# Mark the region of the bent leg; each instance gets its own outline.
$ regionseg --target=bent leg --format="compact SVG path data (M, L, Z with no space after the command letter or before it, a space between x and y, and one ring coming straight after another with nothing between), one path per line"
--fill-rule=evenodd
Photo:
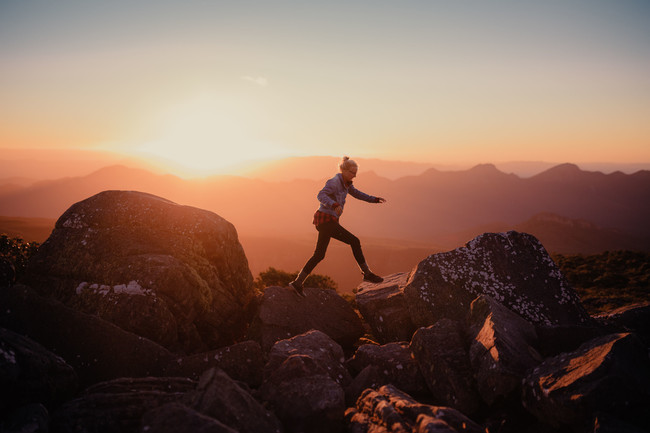
M351 246L354 257L357 262L360 266L365 264L365 260L361 246L360 240L357 237L337 223L336 224L332 231L331 236L336 239Z

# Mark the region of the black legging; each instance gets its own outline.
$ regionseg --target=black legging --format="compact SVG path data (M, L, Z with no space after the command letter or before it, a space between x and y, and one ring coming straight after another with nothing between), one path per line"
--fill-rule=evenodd
M365 261L361 246L360 240L354 235L344 228L336 221L332 221L316 226L319 233L317 244L313 255L301 270L307 274L311 273L318 263L323 260L331 238L333 238L351 246L355 259L359 265L363 265Z

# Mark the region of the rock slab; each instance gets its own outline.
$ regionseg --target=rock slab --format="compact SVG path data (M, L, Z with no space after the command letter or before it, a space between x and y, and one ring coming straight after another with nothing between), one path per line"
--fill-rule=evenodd
M408 279L408 273L399 273L385 277L384 282L379 284L365 283L360 284L355 297L359 310L371 329L374 337L382 344L390 342L409 341L416 329L411 319L404 295L403 289Z
M454 407L466 414L471 415L479 409L481 405L473 370L469 359L468 350L460 324L449 319L442 319L432 326L418 329L411 340L410 349L420 368L425 382L437 404Z
M404 288L404 293L413 323L418 327L433 325L440 318L448 318L461 321L469 311L471 302L479 295L486 294L535 325L552 326L582 324L590 321L590 317L580 303L578 297L540 242L532 235L511 231L506 233L486 233L477 237L462 247L452 251L431 255L416 266Z
M541 420L556 427L571 427L579 429L593 423L592 416L597 413L604 413L618 418L641 423L644 428L650 427L650 420L647 414L647 409L650 405L650 362L646 348L634 334L620 333L597 338L584 344L574 352L566 353L547 359L530 373L523 381L523 402L525 407Z
M272 286L266 288L260 302L259 311L251 326L250 336L260 342L263 349L267 351L278 341L299 335L314 329L322 332L344 347L351 347L363 334L363 326L361 320L349 303L340 296L333 290L307 287L304 290L305 297L299 296L294 290L284 287Z
M381 386L378 390L370 389L366 390L359 398L355 407L346 410L346 419L349 425L348 431L354 433L371 433L375 432L398 433L414 433L425 432L448 433L485 433L484 428L477 424L457 410L450 407L432 406L419 403L410 396L391 385Z
M527 371L542 362L542 358L535 348L537 338L534 326L488 296L482 295L472 302L469 324L472 339L469 351L470 361L474 370L479 392L486 403L493 404L497 399L506 397L515 392L519 394L521 382Z

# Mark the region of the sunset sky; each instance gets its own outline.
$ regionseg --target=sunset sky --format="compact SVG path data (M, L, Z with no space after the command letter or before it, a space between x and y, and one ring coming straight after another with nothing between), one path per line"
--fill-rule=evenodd
M650 162L650 3L646 0L529 0L208 1L70 1L0 0L0 148L57 148L90 149L167 159L199 175L250 160L302 155L343 155L440 163L472 163L514 161L589 162Z

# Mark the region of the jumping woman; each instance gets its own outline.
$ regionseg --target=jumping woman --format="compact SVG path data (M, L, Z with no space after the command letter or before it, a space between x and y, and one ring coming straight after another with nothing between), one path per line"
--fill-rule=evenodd
M364 282L380 283L384 279L371 272L365 260L359 239L339 224L339 218L342 214L348 192L354 198L371 203L385 203L385 198L372 196L360 191L353 186L352 181L357 176L358 164L345 155L339 166L340 172L326 182L325 186L320 191L317 196L320 203L319 209L315 212L313 222L319 234L316 248L313 255L307 262L300 272L296 279L289 284L298 294L303 295L303 283L319 262L324 259L331 237L351 246L355 258L363 275Z

